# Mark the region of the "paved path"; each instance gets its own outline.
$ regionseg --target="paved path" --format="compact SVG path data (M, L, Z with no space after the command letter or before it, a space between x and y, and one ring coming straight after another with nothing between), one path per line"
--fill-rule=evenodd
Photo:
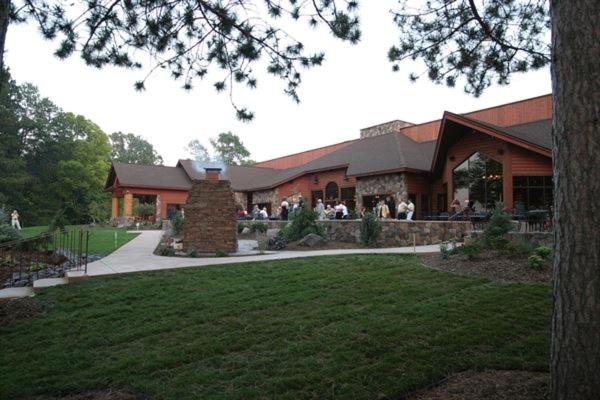
M414 249L409 247L374 249L353 249L273 252L269 254L218 258L214 257L205 258L170 257L153 255L153 252L160 240L163 231L143 231L140 235L109 255L100 260L88 264L87 272L88 276L95 276L167 269L190 267L195 267L261 261L266 261L307 257L333 255L362 254L410 254L414 252L421 253L439 252L439 245L418 246Z

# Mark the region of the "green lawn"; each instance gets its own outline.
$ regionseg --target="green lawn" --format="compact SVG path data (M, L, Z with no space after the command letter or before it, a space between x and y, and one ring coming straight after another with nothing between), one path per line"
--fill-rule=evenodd
M147 394L151 399L236 399L269 398L285 399L336 398L371 399L386 395L392 397L429 384L453 372L474 368L547 370L549 362L549 332L551 312L551 288L549 284L497 283L438 272L421 267L417 259L411 256L375 255L312 258L115 276L49 289L38 296L56 305L48 314L0 328L0 397L7 398L109 387L124 388Z
M137 236L137 233L129 233L123 228L90 228L91 234L89 241L89 254L106 255L112 252ZM23 237L31 237L46 232L48 228L47 226L35 226L33 227L27 227L22 229L21 233ZM115 231L117 235L116 248L115 245Z

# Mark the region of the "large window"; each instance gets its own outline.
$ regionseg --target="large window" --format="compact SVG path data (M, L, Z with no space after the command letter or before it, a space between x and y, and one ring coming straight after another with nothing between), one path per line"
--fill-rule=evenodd
M487 211L493 209L497 201L502 201L503 186L502 173L502 164L481 153L475 153L467 159L453 170L454 198L459 200L462 207L468 206L472 208L476 211Z
M339 189L338 185L334 182L330 182L326 185L325 190L325 199L324 199L327 204L334 204L338 201L339 195Z
M530 210L542 209L549 210L553 203L553 185L551 176L515 176L513 179L513 201L515 212L524 212Z

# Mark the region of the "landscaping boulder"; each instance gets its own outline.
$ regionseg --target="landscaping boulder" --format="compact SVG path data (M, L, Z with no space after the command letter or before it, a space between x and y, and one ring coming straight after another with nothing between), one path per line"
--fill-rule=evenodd
M251 229L248 227L244 227L241 233L242 235L246 235L251 233Z
M319 246L325 244L325 239L318 235L312 233L307 235L297 243L299 246L312 247Z
M266 232L267 238L270 239L274 238L279 234L280 230L281 229L268 229Z

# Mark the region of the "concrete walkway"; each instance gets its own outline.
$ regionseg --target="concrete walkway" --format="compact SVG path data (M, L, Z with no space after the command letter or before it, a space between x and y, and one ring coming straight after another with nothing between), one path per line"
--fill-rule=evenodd
M229 257L194 258L157 256L153 252L161 239L162 231L143 231L140 235L109 255L100 260L88 264L87 271L88 276L97 276L135 272L191 267L201 267L205 266L286 259L320 256L358 254L403 254L439 252L439 245L417 246L416 248L410 247L371 249L351 249L329 250L297 251L283 251L260 255ZM83 277L82 271L72 271L67 274L69 278Z

